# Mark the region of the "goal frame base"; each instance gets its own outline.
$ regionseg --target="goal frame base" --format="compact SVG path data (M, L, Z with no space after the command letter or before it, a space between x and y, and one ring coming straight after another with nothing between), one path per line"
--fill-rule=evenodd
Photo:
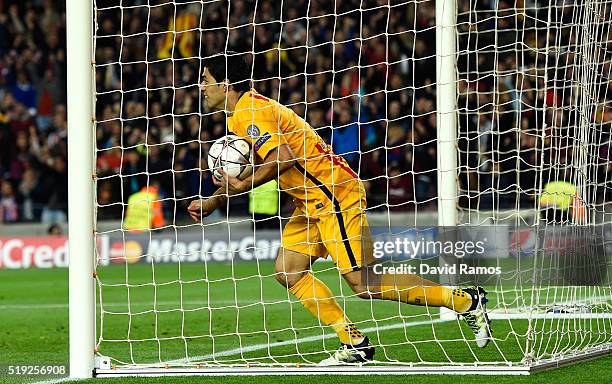
M363 366L301 367L294 365L267 367L258 366L252 367L212 367L200 368L178 367L163 368L157 367L125 367L97 369L93 370L93 377L126 377L130 376L145 377L170 376L267 376L290 375L528 375L606 356L612 355L612 344L608 344L583 352L572 354L556 360L551 359L538 361L532 365L519 363L504 365L474 365L404 366L368 365Z

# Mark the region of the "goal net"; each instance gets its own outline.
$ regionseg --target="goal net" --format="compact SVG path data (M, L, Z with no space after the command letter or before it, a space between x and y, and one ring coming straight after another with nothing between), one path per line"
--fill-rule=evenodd
M612 292L609 278L610 196L612 101L611 0L438 1L270 1L266 0L190 1L94 0L96 215L96 373L231 371L283 368L283 372L303 372L333 354L339 345L335 332L312 315L275 278L274 261L281 243L282 229L293 212L291 197L272 187L273 211L262 214L253 210L257 201L270 201L270 191L232 196L224 207L200 222L191 221L186 208L193 199L209 197L215 190L207 163L207 151L215 140L227 134L226 113L205 108L200 90L203 59L219 53L246 55L254 88L261 94L288 107L305 120L362 179L367 192L367 217L375 235L399 231L417 239L442 233L440 215L456 217L453 234L492 239L486 258L473 259L471 266L484 268L485 274L462 276L447 272L436 281L452 286L483 285L488 292L493 341L484 349L477 348L473 332L454 314L431 307L361 299L350 290L330 258L313 263L313 274L325 283L353 323L364 332L376 350L375 361L358 368L365 372L383 366L386 372L480 372L517 372L608 351L612 340ZM455 126L450 129L453 151L440 151L439 127L448 117L439 115L440 74L452 74ZM436 12L456 13L452 29L455 50L445 53L436 43ZM453 212L441 208L439 191L442 186L455 186ZM416 261L442 266L444 259L434 252ZM453 58L450 66L436 68L436 57ZM438 172L439 165L456 164L450 174ZM354 367L335 367L333 372L354 371Z

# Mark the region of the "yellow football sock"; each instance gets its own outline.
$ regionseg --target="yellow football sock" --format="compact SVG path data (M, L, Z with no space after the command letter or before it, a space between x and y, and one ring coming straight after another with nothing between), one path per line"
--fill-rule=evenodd
M347 317L342 317L344 318L339 318L336 322L331 324L332 329L335 331L338 337L343 344L353 345L357 345L362 343L365 339L365 335L359 330L355 324L351 323Z
M345 316L344 312L332 295L332 293L324 283L315 277L312 273L308 272L294 285L289 290L302 304L305 308L320 320L322 324L331 326L339 337L341 343L353 345L357 345L363 341L365 337L349 319Z
M405 303L433 307L445 307L460 313L468 312L472 304L472 297L461 289L452 289L421 278L415 275L403 274L390 275L386 274L382 276L380 289L382 298L386 300L400 301Z

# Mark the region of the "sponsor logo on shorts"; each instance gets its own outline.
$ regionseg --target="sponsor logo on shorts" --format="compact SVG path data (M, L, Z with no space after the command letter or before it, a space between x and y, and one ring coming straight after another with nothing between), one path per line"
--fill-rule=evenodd
M260 136L260 132L259 128L255 125L251 124L253 125L249 125L246 131L247 131L248 136L249 136L252 138L256 138Z
M263 144L271 138L271 134L268 132L267 132L262 136L260 137L254 145L254 149L257 151Z

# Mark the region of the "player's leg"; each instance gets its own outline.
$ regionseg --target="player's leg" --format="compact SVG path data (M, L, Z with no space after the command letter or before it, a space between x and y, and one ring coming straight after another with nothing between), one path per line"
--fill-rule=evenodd
M468 289L455 289L440 285L417 275L409 274L376 274L370 269L363 268L357 271L352 271L345 274L343 276L353 291L360 297L374 299L397 301L415 305L434 307L445 307L460 313L465 313L475 308L478 301L475 295Z
M458 288L452 288L446 287L412 274L386 274L378 275L373 273L371 269L365 268L359 271L354 271L343 275L348 284L359 297L366 298L398 301L415 305L434 307L445 307L455 311L462 316L465 321L475 334L477 345L482 348L486 347L491 338L490 321L487 314L485 304L487 303L486 292L482 287Z
M314 222L303 216L297 209L293 216L287 224L283 232L283 246L279 251L275 266L277 280L287 288L304 306L310 312L324 325L332 326L342 344L351 345L357 345L362 343L365 337L350 320L338 304L329 288L311 273L311 263L319 257L327 257L327 252L321 243L320 235Z
M323 241L341 273L353 291L361 298L389 300L398 301L410 304L433 307L445 307L462 314L476 335L479 346L484 347L488 342L490 335L489 321L484 306L486 302L486 292L481 288L450 288L412 274L374 274L372 270L366 267L374 261L371 237L365 211L365 194L357 187L354 192L348 195L342 202L335 202L335 208L332 214L322 217L318 225L320 232L324 234Z
M473 296L461 289L452 289L412 274L374 274L372 270L364 267L374 263L372 241L369 226L365 213L366 204L365 193L360 183L340 202L336 202L332 214L326 216L320 220L319 229L323 236L323 241L343 276L351 288L359 297L366 298L399 301L411 304L436 307L446 307L463 314L471 309L474 304Z
M343 223L343 217L334 199L334 205L331 201L321 202L312 205L318 207L311 214L316 218L315 222L320 236L318 242L321 246L320 254L331 255L341 275L358 269L362 262L358 247L354 248L358 253L353 252L352 242L359 242L359 231L347 234L343 225L338 223ZM346 331L352 332L353 338L351 344L343 342L338 350L328 358L322 361L320 365L334 365L368 361L373 359L376 350L370 344L369 338L349 323ZM340 253L343 257L339 258Z
M363 211L354 209L350 207L323 220L321 231L327 234L324 241L340 272L355 294L362 298L399 301L410 304L437 307L443 306L454 310L460 313L468 312L474 302L468 293L460 289L450 289L416 275L408 274L398 275L386 274L378 275L365 267L373 262L371 244L367 220Z

